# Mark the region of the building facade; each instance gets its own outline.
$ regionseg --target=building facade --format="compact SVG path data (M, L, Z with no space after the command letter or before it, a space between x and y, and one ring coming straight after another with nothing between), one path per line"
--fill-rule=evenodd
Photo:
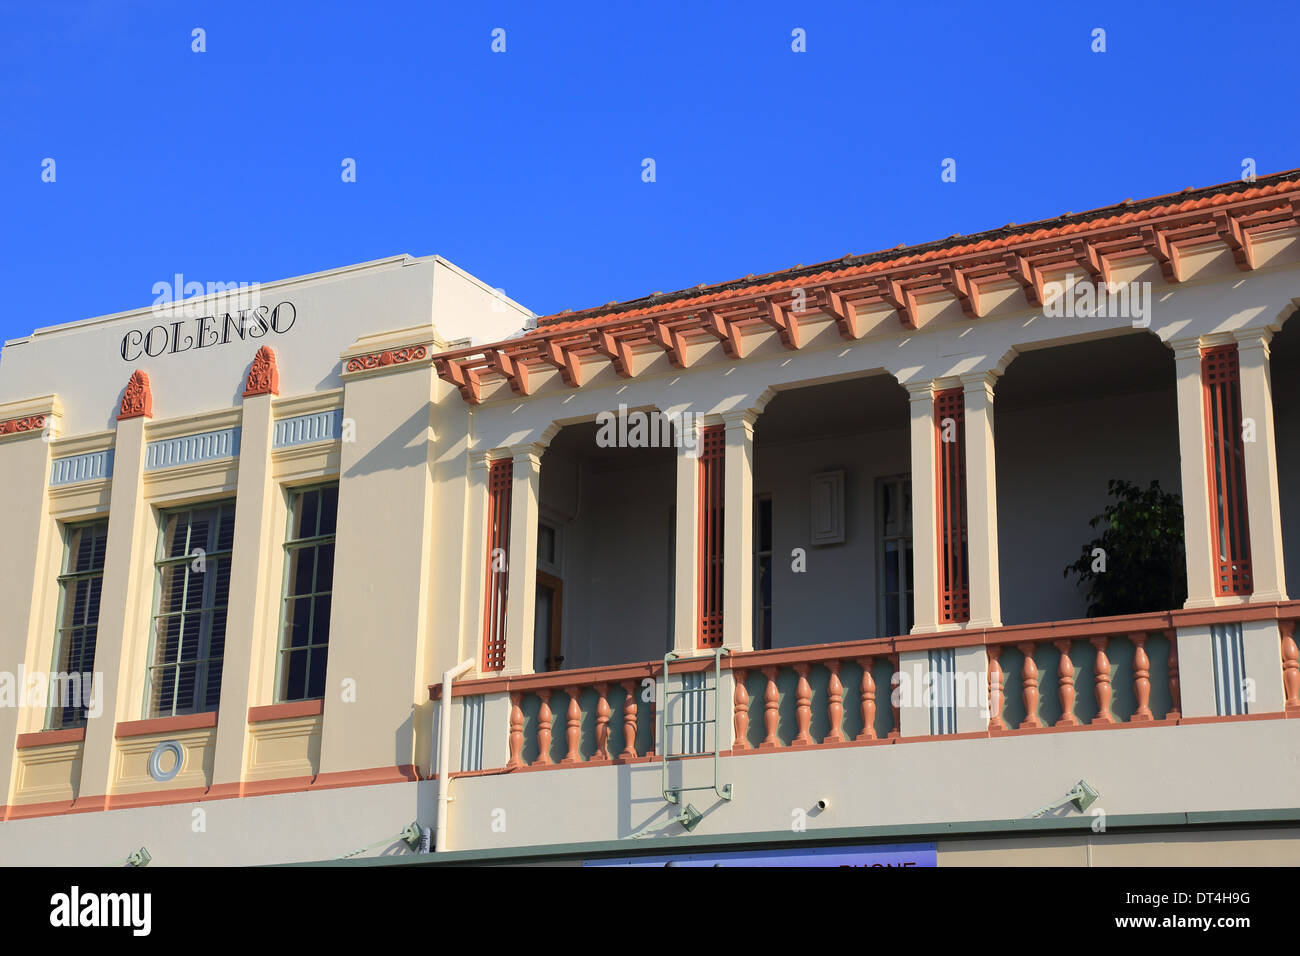
M889 844L933 862L1298 862L1300 666L1287 580L1300 572L1300 322L1300 172L1215 187L542 319L441 259L401 257L37 331L0 351L0 602L0 747L7 748L0 860L110 864L142 846L161 864L239 864L404 856L423 830L440 860L625 859L718 850ZM1187 599L1139 613L1098 617L1064 568L1086 553L1113 480L1180 495ZM1134 556L1091 551L1094 572L1124 575Z

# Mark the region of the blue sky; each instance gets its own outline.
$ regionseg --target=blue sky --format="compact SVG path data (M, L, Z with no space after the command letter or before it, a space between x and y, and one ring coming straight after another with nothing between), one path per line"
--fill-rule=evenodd
M542 314L990 228L1238 178L1248 156L1263 174L1300 166L1300 127L1294 122L1296 7L1287 3L938 3L536 4L476 3L0 2L0 255L6 302L0 314L0 340L41 326L148 305L159 281L265 282L401 253L439 253ZM941 182L943 159L956 159L957 182ZM341 181L343 159L356 160L356 183ZM1106 30L1106 52L1091 52L1093 29ZM807 52L791 51L794 29L805 30ZM490 50L495 28L505 29L505 53ZM194 28L206 33L206 52L191 51ZM643 159L654 159L656 182L642 182ZM55 159L55 182L41 181L45 158Z

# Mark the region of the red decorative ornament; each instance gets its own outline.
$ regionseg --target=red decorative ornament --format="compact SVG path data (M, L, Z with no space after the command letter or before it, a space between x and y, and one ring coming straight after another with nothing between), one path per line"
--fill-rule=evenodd
M46 415L37 415L3 421L0 421L0 436L14 434L43 429L46 422Z
M354 357L348 360L344 371L351 372L361 371L424 359L428 355L427 346L419 345L363 355Z
M124 391L117 419L118 421L139 417L152 418L153 414L152 396L149 377L145 371L137 370L132 375Z
M243 394L244 398L266 394L279 395L278 367L274 349L264 345L257 352L252 362L246 382L246 388Z

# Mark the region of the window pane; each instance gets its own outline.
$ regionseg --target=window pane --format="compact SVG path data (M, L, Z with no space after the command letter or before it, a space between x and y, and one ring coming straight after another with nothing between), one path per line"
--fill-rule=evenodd
M317 593L332 591L332 581L335 547L334 542L317 545L316 574L315 589Z
M312 698L324 697L327 659L327 648L315 648L310 653L310 664L308 672L308 682L305 696Z
M207 650L204 656L219 663L224 655L224 643L227 626L227 616L228 612L224 609L217 609L211 613L210 636Z
M895 540L884 541L883 552L883 589L885 593L896 593L900 590L899 553L899 542ZM893 620L897 620L896 615Z
M336 532L338 500L338 485L333 485L321 490L321 514L318 535L332 535Z
M306 698L307 684L307 668L309 651L305 648L288 652L284 655L282 679L282 697L287 700L298 700Z
M188 539L188 526L183 514L172 514L165 519L163 535L164 545L163 553L165 557L178 557L187 553L186 547Z
M233 551L234 537L235 515L233 506L228 506L221 509L215 550L222 551Z
M190 713L194 712L195 692L198 665L196 661L182 662L176 666L176 693L174 713L179 714Z
M288 600L286 608L285 647L302 647L309 644L311 611L311 599Z
M315 562L315 548L308 547L296 549L290 554L290 595L305 595L313 593L313 585Z
M293 537L298 539L314 537L318 534L318 514L320 499L319 491L313 490L297 494L294 506L295 527Z
M760 551L772 551L772 539L773 503L771 498L765 498L759 500L759 520L758 539Z
M216 515L214 510L210 509L193 512L190 522L188 554L192 555L195 550L200 549L206 552L216 550L213 544L213 531Z
M314 613L312 621L312 644L325 644L328 640L331 605L331 599L329 595L314 597Z
M892 536L899 534L898 523L898 502L895 487L891 482L883 485L881 489L882 503L882 534L886 536Z
M889 594L884 597L885 617L885 627L887 634L882 636L897 636L900 631L900 597L896 594Z

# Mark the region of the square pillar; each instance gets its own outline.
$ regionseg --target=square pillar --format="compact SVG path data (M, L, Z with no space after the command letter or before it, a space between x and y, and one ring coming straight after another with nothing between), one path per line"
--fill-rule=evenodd
M319 767L321 776L369 769L383 779L414 779L414 763L425 758L426 750L416 755L417 722L412 710L428 701L428 689L421 663L429 636L431 577L438 566L429 517L434 500L431 463L435 448L429 406L434 376L425 345L413 345L395 333L391 338L364 339L343 353L344 416L354 424L339 448L340 481L336 535L336 576L331 608ZM379 348L412 356L408 361L384 361ZM246 714L223 714L222 721L246 722ZM271 529L276 540L284 535L284 527ZM347 568L363 569L361 574L348 575Z
M1175 352L1178 420L1188 593L1186 608L1215 606L1218 602L1215 595L1210 492L1205 438L1204 399L1199 338L1170 342Z
M931 735L930 703L927 697L927 688L933 680L929 651L904 651L900 653L896 685L889 686L889 697L885 702L887 706L897 703L899 720L898 733L899 737L922 737Z
M142 693L132 693L132 687L143 687L149 637L148 606L140 612L141 594L152 600L153 584L151 577L154 538L150 536L151 510L143 498L143 477L146 447L145 415L118 420L114 448L114 465L111 483L111 512L108 529L94 669L102 674L100 718L87 723L78 800L102 800L108 795L113 773L115 723L149 716L142 712Z
M534 672L534 640L540 476L540 470L543 448L537 444L512 449L513 468L512 477L507 589L506 624L507 637L505 666L501 673L504 677Z
M990 371L962 377L965 407L967 522L967 547L970 594L970 627L996 627L1001 625L1000 608L1000 589L993 403L994 376Z
M991 715L988 688L988 657L986 645L967 646L954 649L955 714L956 733L984 732L988 729Z
M723 645L734 652L753 650L753 442L755 414L750 409L724 417L725 436L723 550Z
M1281 526L1269 350L1270 329L1255 329L1235 333L1238 348L1245 476L1253 589L1251 600L1255 602L1287 601Z
M281 582L280 563L273 561L275 545L284 532L272 519L276 489L271 470L273 427L271 393L245 397L242 415L233 552L241 557L232 564L222 671L220 710L222 717L217 728L212 782L214 787L237 784L242 780L247 742L247 713L249 706L276 703L273 683L279 644L278 617L268 615L268 606L278 602L279 594L269 594ZM260 689L270 687L270 697L262 697ZM261 680L269 667L271 680Z
M464 565L465 569L461 619L454 659L444 663L444 667L453 666L462 659L473 658L476 662L476 672L483 671L483 637L486 625L485 604L487 593L486 569L488 560L487 545L488 498L489 494L488 479L490 455L478 453L471 456L467 472L467 509L464 548Z
M697 582L700 479L700 439L698 417L684 418L679 427L692 429L694 434L681 440L677 446L676 472L674 565L673 650L684 657L695 654L698 605L698 586Z
M913 549L914 633L938 631L938 536L936 511L937 475L934 421L934 392L932 382L907 385L910 403L909 415L913 522Z
M14 403L0 408L0 486L5 494L4 547L0 549L0 607L4 608L5 627L0 627L0 646L7 669L16 669L13 706L0 707L0 743L9 759L0 761L0 815L11 794L14 749L18 734L44 729L45 710L26 707L30 687L27 675L43 675L50 667L57 601L51 570L60 566L62 542L58 527L49 515L49 486L52 458L51 439L57 435L60 408L54 395L37 402Z

